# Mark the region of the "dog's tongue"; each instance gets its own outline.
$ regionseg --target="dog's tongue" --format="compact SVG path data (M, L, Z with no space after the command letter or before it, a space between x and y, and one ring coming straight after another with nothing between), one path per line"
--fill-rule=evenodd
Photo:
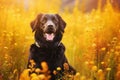
M46 36L46 40L53 40L54 36L54 34L52 33L50 34L46 33L45 36Z

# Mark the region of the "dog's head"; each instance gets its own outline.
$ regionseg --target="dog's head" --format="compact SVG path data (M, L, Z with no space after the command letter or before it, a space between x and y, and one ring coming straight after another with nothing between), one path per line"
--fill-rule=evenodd
M32 24L30 24L33 31L34 32L35 30L35 32L39 30L40 31L42 32L42 36L47 40L45 41L53 41L57 33L59 32L63 33L66 25L65 21L57 14L40 14L36 17L37 18L30 23Z

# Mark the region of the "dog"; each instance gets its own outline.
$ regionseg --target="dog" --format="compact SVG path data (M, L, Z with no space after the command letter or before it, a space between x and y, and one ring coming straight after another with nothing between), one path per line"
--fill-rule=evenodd
M55 80L55 75L53 73L54 69L55 71L57 67L60 67L62 71L64 71L64 67L63 64L66 63L68 64L69 68L69 72L72 72L74 75L76 72L76 71L73 67L69 65L68 61L64 53L65 51L65 47L61 41L64 31L65 27L66 27L66 23L59 14L42 14L40 13L30 24L31 27L33 32L35 32L34 39L35 37L35 43L31 45L30 49L30 53L28 61L28 69L30 64L31 66L30 60L34 60L36 64L35 65L34 67L36 68L40 68L40 69L42 68L40 64L40 63L44 61L45 62L46 62L49 68L50 72L51 76L52 74L51 80Z

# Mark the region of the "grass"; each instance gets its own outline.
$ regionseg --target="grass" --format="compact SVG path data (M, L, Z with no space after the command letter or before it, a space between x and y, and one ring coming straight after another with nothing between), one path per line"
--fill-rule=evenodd
M29 23L35 18L38 13L60 13L60 14L66 22L67 24L62 42L65 44L66 48L66 55L70 64L75 67L75 69L80 73L75 76L74 80L119 80L120 78L120 24L119 22L120 18L120 13L116 11L112 8L111 4L109 2L105 7L103 11L102 11L98 8L97 10L93 10L89 13L82 13L84 12L78 10L77 7L74 8L73 13L68 12L67 10L61 13L59 12L59 8L60 2L55 0L50 1L48 4L47 0L42 1L40 0L35 2L31 1L29 1L30 8L26 8L24 5L24 1L18 2L14 0L11 0L7 1L1 0L0 3L0 80L19 80L20 74L23 72L27 72L23 75L26 75L28 71L27 70L25 71L29 53L29 48L30 46L34 41L32 30L31 29ZM78 5L76 2L76 6ZM30 80L29 78L28 76L28 80ZM63 77L67 76L65 75L66 76L61 76ZM26 79L24 80L27 80L27 76ZM35 75L37 74L32 74ZM36 80L38 79L33 79ZM70 80L72 79L67 79Z

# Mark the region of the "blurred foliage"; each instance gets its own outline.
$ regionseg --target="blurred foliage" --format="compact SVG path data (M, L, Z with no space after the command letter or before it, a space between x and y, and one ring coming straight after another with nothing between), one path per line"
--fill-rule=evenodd
M75 6L72 13L67 10L65 7L65 11L61 12L59 7L61 4L61 2L57 0L34 0L10 0L8 1L4 0L0 0L0 80L18 80L21 73L26 67L27 62L29 53L29 47L34 41L34 36L33 38L34 33L32 33L29 23L35 18L38 13L59 13L66 22L67 24L65 32L63 38L62 42L65 44L66 48L66 55L70 64L76 68L76 69L80 74L74 79L77 80L119 80L120 78L120 25L120 14L118 11L114 11L114 10L108 0L106 5L102 11L101 12L100 5L99 3L98 8L97 10L92 10L91 12L87 13L82 13L84 12L78 10L78 0L76 0Z

